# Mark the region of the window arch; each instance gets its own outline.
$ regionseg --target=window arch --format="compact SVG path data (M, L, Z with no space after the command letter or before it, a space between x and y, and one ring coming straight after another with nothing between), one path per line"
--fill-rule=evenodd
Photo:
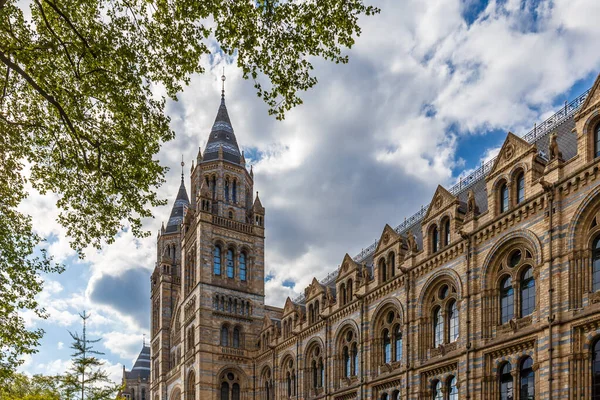
M400 394L399 390L394 390L396 391L393 391L391 396L391 400L400 400Z
M260 386L264 394L259 398L262 400L275 400L272 392L271 375L271 371L269 367L264 367L261 374L260 381L261 381Z
M353 298L353 283L352 279L349 279L347 283L347 287L346 288L347 292L346 299L347 302L351 302Z
M503 213L509 210L509 193L508 186L506 182L503 182L499 187L499 209L500 213Z
M457 400L459 399L458 394L457 381L455 376L450 376L447 381L446 386L447 399L450 400Z
M341 302L341 306L346 305L347 301L346 294L347 296L346 287L344 283L343 282L340 286L340 292Z
M434 380L432 384L432 399L435 400L443 400L442 383L442 382L438 380Z
M282 366L283 390L284 396L288 398L296 395L296 371L293 358L289 356L284 359Z
M214 248L213 253L213 273L216 275L221 275L221 246L217 244Z
M502 324L506 323L511 320L514 316L514 291L512 285L512 279L510 276L506 276L506 277L502 279L500 286L500 315Z
M388 400L388 394L386 393L382 393L381 398L380 396L380 400Z
M232 249L228 249L227 252L226 259L227 263L226 268L227 266L227 277L229 278L233 278L234 276L234 253Z
M450 218L446 217L443 221L442 224L443 230L443 234L442 238L443 238L442 242L442 246L447 246L449 245L451 240L450 236L451 232L450 222Z
M235 178L233 181L232 191L232 195L233 203L237 203L237 181Z
M379 262L379 270L380 280L381 282L385 282L386 281L388 276L387 271L387 267L386 262L384 258L381 258Z
M436 253L439 249L439 234L438 230L437 225L433 225L431 229L431 245L432 253Z
M343 378L350 378L358 374L358 337L356 331L351 328L346 328L339 333L337 348L337 354L341 355L339 361L341 365L341 373L338 375Z
M600 235L594 239L592 247L592 288L593 292L600 291Z
M240 400L241 394L241 383L239 375L233 371L226 371L221 374L220 381L220 400Z
M324 365L323 352L321 346L314 342L307 350L305 359L307 368L309 372L308 376L312 378L305 380L309 384L308 388L313 394L320 393L324 385Z
M525 176L523 171L521 171L517 174L516 179L516 204L518 204L522 203L525 199Z
M233 338L232 343L234 348L239 348L240 346L240 329L237 327L236 326L233 330Z
M395 275L395 254L392 250L389 255L389 271L390 277L396 276Z
M535 374L533 368L533 361L530 357L526 357L521 361L520 368L520 383L519 385L520 399L525 400L531 400L535 399Z
M532 314L535 308L535 304L536 300L535 295L535 280L533 276L533 268L529 266L522 272L520 281L521 313L521 318Z
M458 305L458 293L454 284L451 279L443 278L430 286L427 291L424 301L423 309L428 310L425 315L429 317L424 319L422 328L425 333L423 343L433 348L437 348L444 344L455 342L459 336L460 328L459 323L460 319Z
M376 355L377 365L394 363L398 363L402 361L403 344L402 335L402 325L400 315L396 308L392 306L383 310L376 321L376 330L375 334L380 348Z
M225 179L224 192L225 200L228 204L229 203L229 199L230 187L229 179L227 178Z
M195 371L191 370L188 375L187 385L186 396L187 400L195 400L195 380Z
M239 270L240 280L242 281L246 281L247 277L246 275L247 271L246 262L246 256L245 252L241 252L239 258Z
M443 344L444 340L444 318L442 308L438 305L433 311L433 320L434 342L434 347L436 348Z
M500 400L513 400L513 378L511 372L512 367L510 363L506 361L499 370L499 386Z
M223 325L221 329L221 346L225 346L225 347L229 346L229 329L227 325Z

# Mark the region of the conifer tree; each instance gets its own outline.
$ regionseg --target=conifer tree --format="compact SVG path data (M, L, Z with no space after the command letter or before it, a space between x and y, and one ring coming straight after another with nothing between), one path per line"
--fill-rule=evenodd
M69 332L73 340L71 347L74 351L72 355L72 361L73 365L63 378L63 393L66 399L93 400L103 400L114 399L117 386L108 378L108 374L103 368L104 362L97 357L105 354L94 349L93 344L99 342L102 338L94 339L87 338L86 327L87 319L91 316L84 311L83 314L79 314L83 323L83 327L82 334Z

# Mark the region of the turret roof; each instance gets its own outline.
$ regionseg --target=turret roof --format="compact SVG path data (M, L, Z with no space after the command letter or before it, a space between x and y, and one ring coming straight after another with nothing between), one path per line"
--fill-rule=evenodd
M224 159L233 163L240 164L241 154L228 113L225 103L224 93L222 94L221 101L206 147L203 158L204 161L208 161L218 159L219 155L219 148L222 147Z
M171 212L166 228L165 233L171 233L176 232L183 220L183 215L185 207L189 207L189 200L185 186L184 182L183 173L182 175L181 182L178 193Z
M150 347L145 345L144 345L142 349L137 358L131 371L126 372L127 379L135 379L148 380L150 376L150 361L151 363L150 354Z

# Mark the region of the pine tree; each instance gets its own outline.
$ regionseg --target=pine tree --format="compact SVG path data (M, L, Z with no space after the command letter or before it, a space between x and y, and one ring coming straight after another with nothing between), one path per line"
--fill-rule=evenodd
M102 339L88 339L86 331L86 327L87 319L91 316L84 311L83 314L79 314L83 322L83 329L82 334L69 332L73 340L71 347L74 351L72 355L72 361L73 365L63 378L63 393L66 399L95 400L114 399L118 387L108 378L108 374L103 368L104 362L97 357L105 354L94 349L93 344L98 342Z

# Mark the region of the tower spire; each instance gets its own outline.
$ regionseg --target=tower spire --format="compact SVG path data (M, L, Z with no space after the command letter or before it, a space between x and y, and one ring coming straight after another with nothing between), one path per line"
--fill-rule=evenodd
M185 165L183 155L182 153L182 158L181 165L182 169L181 174L181 180L183 183L184 179L184 167Z
M221 95L222 99L222 102L224 102L225 92L224 86L226 78L224 72L224 66L223 68L223 73L221 77L222 83L222 91Z

